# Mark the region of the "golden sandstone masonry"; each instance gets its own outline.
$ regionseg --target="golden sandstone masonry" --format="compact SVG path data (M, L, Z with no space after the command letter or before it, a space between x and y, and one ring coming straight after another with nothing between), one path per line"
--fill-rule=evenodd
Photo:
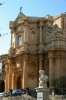
M66 87L66 67L66 15L65 13L54 17L49 15L48 15L44 17L30 17L26 16L21 12L20 12L15 20L16 21L10 21L11 39L11 46L8 59L7 58L6 67L6 74L5 91L7 92L11 89L28 88L36 88L38 85L39 70L45 70L46 75L50 76L48 81L47 84L50 88L57 85L59 87Z

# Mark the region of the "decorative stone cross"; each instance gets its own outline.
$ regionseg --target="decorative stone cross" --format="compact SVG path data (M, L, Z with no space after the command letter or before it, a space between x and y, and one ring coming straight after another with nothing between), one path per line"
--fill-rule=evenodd
M22 7L20 7L20 12L21 14Z

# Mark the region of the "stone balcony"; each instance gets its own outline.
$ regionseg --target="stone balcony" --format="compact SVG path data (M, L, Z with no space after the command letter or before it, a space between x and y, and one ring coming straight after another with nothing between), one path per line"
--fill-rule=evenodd
M12 55L20 54L22 52L26 52L27 50L27 48L25 48L25 45L21 45L21 46L14 48L10 48L9 54Z

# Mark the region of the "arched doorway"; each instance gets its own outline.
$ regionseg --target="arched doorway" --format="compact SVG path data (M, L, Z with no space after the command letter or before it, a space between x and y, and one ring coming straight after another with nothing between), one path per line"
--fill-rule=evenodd
M0 92L4 92L5 90L5 83L2 79L0 82Z
M21 82L22 84L21 80L21 76L20 75L17 79L17 89L21 89L21 84L22 86Z

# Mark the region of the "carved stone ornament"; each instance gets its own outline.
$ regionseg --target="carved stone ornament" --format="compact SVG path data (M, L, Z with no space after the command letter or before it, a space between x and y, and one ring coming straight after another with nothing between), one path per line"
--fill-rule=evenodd
M46 31L47 29L47 34L49 38L49 39L58 38L63 38L62 31L63 30L57 27L59 26L55 25L51 27L47 27Z
M47 85L48 77L49 76L45 75L45 71L44 70L40 70L39 73L39 88L47 88Z

